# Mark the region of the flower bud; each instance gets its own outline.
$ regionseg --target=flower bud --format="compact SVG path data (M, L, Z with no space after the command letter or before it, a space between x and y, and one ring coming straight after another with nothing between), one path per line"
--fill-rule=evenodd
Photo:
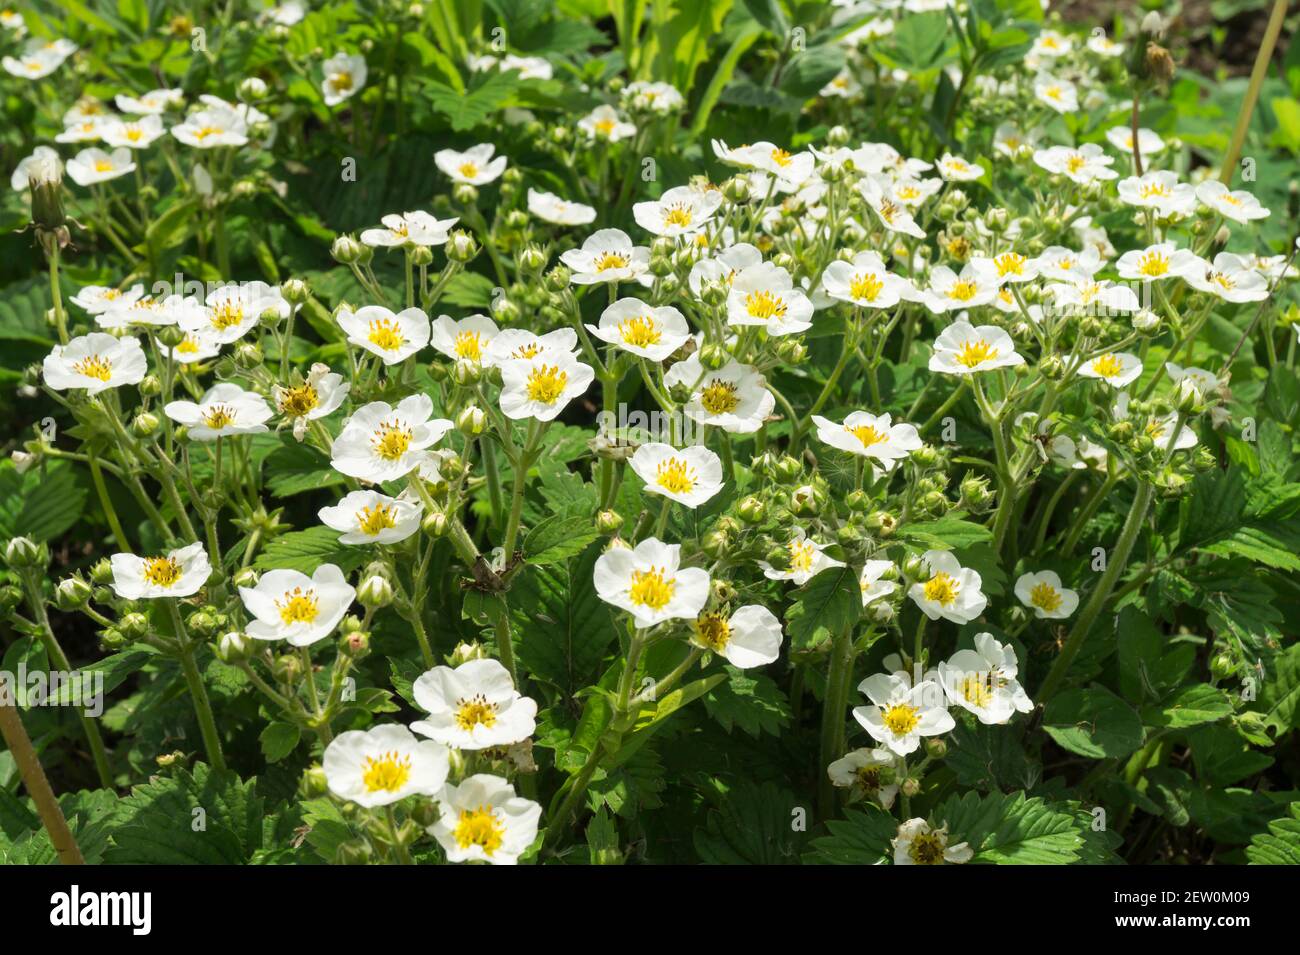
M337 865L369 865L373 855L373 850L368 841L357 839L343 842L339 844L335 851L333 862Z
M560 292L567 288L570 282L571 276L571 272L565 265L557 265L546 273L545 282L546 288L553 292Z
M328 781L323 769L320 765L313 765L304 771L299 782L298 790L303 799L312 799L324 796L328 791Z
M343 635L340 639L339 652L346 657L355 661L360 660L369 654L371 638L368 632L357 630Z
M393 599L394 593L392 585L383 575L373 574L365 579L358 588L356 596L359 603L368 610L377 610L389 605Z
M457 415L456 422L457 429L463 434L470 436L476 436L482 434L487 427L488 419L486 413L476 405L472 404L467 406Z
M432 511L423 518L421 525L423 532L433 537L439 537L443 536L447 533L449 526L448 518L444 513L437 511Z
M146 438L154 435L160 427L160 422L157 416L149 412L142 412L134 417L130 427L131 433L137 437Z
M776 463L774 471L778 479L785 483L792 483L802 472L802 466L799 460L789 455L783 455Z
M615 511L611 510L601 510L596 517L596 528L603 534L608 534L617 533L623 525L624 521L623 517Z
M351 236L344 235L336 238L331 246L331 256L341 264L349 265L359 262L363 254L363 246Z
M781 571L788 569L790 565L790 555L788 547L780 546L775 546L770 548L765 556L766 562L776 570Z
M762 499L753 494L741 500L738 506L738 512L742 520L750 524L756 524L761 523L766 515L766 508Z
M49 564L49 553L44 544L37 544L28 538L19 536L11 539L6 546L5 555L6 563L15 570L28 569L43 569Z
M931 737L926 740L926 749L927 753L931 758L940 759L946 755L948 749L947 744L943 739L936 737Z
M249 77L242 81L237 88L237 96L246 103L260 100L266 96L268 91L267 83L258 77Z
M724 197L733 204L742 204L748 201L751 193L748 180L742 176L734 176L723 184L722 189Z
M470 386L478 382L482 378L483 368L479 362L468 359L458 359L452 366L450 378L456 384L462 386Z
M162 393L162 385L160 379L155 375L150 374L145 376L137 386L140 394L145 397L155 397Z
M468 263L477 255L478 249L477 243L471 234L462 230L457 230L451 234L445 246L445 252L449 260L462 263Z
M783 337L777 348L778 359L787 364L794 365L802 363L806 358L808 353L806 347L801 339L788 337Z
M286 653L275 658L272 668L272 672L276 682L289 686L295 686L303 676L303 665L298 655Z
M148 633L150 628L149 620L144 614L137 612L131 612L123 615L119 621L118 629L130 640L140 639Z
M547 263L547 258L543 250L535 245L528 245L521 250L518 256L518 263L520 271L528 273L537 273L544 269Z
M91 567L89 572L91 580L94 584L101 585L106 585L111 583L114 579L113 572L110 560L106 558L102 558Z
M92 595L92 589L89 583L77 576L73 576L60 581L55 590L55 604L60 610L69 611L85 606L90 600Z
M242 633L238 631L230 631L221 636L216 647L216 656L223 662L233 665L248 659L252 656L252 645L250 640Z

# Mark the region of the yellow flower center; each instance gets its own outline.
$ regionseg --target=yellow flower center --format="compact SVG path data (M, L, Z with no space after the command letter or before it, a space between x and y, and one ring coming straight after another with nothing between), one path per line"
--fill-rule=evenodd
M1123 364L1117 356L1111 353L1106 353L1094 361L1092 365L1093 371L1104 378L1111 378L1119 376L1123 370Z
M108 383L111 377L112 363L110 359L101 355L93 355L76 362L73 366L73 370L84 376Z
M479 174L479 169L475 163L467 161L458 166L458 170L462 177L469 179L475 178Z
M1018 253L1008 252L998 257L994 260L1000 277L1008 275L1023 275L1026 258Z
M918 708L907 703L897 703L885 708L882 713L882 721L889 730L897 736L905 736L913 731L919 722L919 712Z
M1217 285L1224 290L1230 290L1235 288L1235 281L1228 275L1224 273L1211 270L1206 273L1207 281Z
M1055 101L1059 101L1063 95L1063 91L1061 87L1054 85L1048 87L1044 90L1044 94L1046 97Z
M806 572L810 570L817 551L811 542L804 540L794 540L789 543L790 564L792 569L798 572Z
M602 272L607 270L628 268L629 264L629 259L622 254L614 252L604 252L595 259L594 264L597 272Z
M231 405L220 404L212 406L205 410L203 420L206 427L213 430L218 430L235 425L236 411Z
M999 351L982 338L973 342L969 341L962 344L957 353L956 360L962 365L968 368L974 368L984 362L995 359Z
M320 405L319 395L315 387L310 384L304 384L298 387L286 389L280 392L279 405L282 414L292 417L303 417Z
M845 430L856 438L866 448L887 440L888 435L877 430L869 425L846 426Z
M967 702L978 708L985 708L993 701L992 674L982 674L976 673L966 675L963 680L961 686L963 697Z
M729 622L722 614L715 612L710 612L699 615L694 625L698 642L715 652L721 652L727 645L730 639L731 631Z
M365 506L357 514L357 520L360 531L368 536L375 537L384 530L396 527L395 515L396 507L380 503L373 506Z
M1030 590L1030 601L1032 605L1048 613L1056 611L1061 605L1063 601L1062 595L1051 584L1044 582L1039 582Z
M459 727L467 732L480 725L489 728L493 727L497 720L497 711L495 705L489 702L480 694L471 698L458 700L455 720Z
M936 833L924 833L914 837L909 848L909 855L915 865L939 865L943 863L943 859L945 846L943 841Z
M1167 273L1169 266L1169 258L1161 252L1155 251L1145 252L1140 258L1138 270L1141 274L1152 277L1157 277Z
M400 791L407 783L411 774L411 760L409 755L400 755L393 750L376 757L366 757L363 766L362 782L367 792L372 793L382 791L391 793Z
M212 135L219 135L224 132L223 128L214 126L204 126L194 132L195 138L201 141Z
M748 294L745 301L749 315L755 318L766 320L774 318L783 318L787 311L787 304L779 297L774 295L767 291L761 291Z
M1066 168L1069 173L1077 173L1086 166L1086 160L1083 156L1076 154L1071 154L1066 161Z
M291 591L285 592L281 600L276 600L276 605L279 609L282 622L287 625L291 625L295 623L313 623L319 614L319 603L314 591L310 588L304 592L300 587L296 587Z
M530 400L549 405L555 403L562 395L567 385L568 377L567 372L559 370L557 366L542 366L533 369L529 374L526 384L526 394Z
M887 198L882 198L878 212L885 223L892 224L900 212L900 208Z
M598 133L608 136L612 133L616 125L615 121L611 119L602 119L594 122L594 127Z
M856 784L869 794L874 794L880 789L880 767L860 767L855 771Z
M688 493L693 489L698 478L696 470L685 461L675 457L661 461L657 468L656 484L663 489L672 493L681 494Z
M406 341L399 325L393 320L385 318L373 319L369 324L368 338L371 343L385 351L395 351L400 349Z
M784 149L776 148L771 153L771 159L779 166L783 168L789 166L792 161L792 154Z
M454 350L458 358L466 359L474 361L480 361L482 356L483 339L481 333L466 330L459 333L455 336L453 344Z
M488 857L492 856L501 846L504 840L505 828L493 811L483 805L474 810L461 810L453 836L459 847L463 850L475 845L479 846Z
M676 204L665 209L663 213L663 221L665 226L689 227L694 219L690 208L682 204Z
M391 461L399 460L409 450L413 435L412 430L398 422L386 422L381 424L372 437L372 446L375 454L384 460Z
M126 138L133 142L137 142L143 137L143 131L138 127L127 127L126 134Z
M1166 197L1171 194L1171 190L1163 182L1150 182L1143 185L1139 191L1140 198L1146 199Z
M1165 428L1162 422L1153 418L1145 427L1145 433L1154 440L1158 440L1164 436Z
M225 300L212 307L210 321L213 328L220 331L239 325L243 320L245 314L242 306L237 300Z
M923 591L927 600L936 602L945 607L955 602L961 585L948 573L940 571L924 584Z
M143 571L144 580L153 585L164 587L172 587L181 577L182 570L179 562L172 557L163 557L149 558L145 560Z
M872 302L876 299L883 288L883 281L873 273L860 273L855 275L850 284L850 294L852 298Z
M649 571L632 571L629 593L630 599L635 605L648 607L653 610L660 610L669 603L675 591L676 582L670 578L666 579L664 570L653 566Z
M730 413L735 410L739 403L738 390L734 383L720 379L714 379L703 388L700 395L700 402L706 411L714 415Z
M111 171L115 168L113 162L108 159L100 159L95 161L94 167L96 171L102 173Z
M951 286L948 294L950 298L960 301L969 301L979 292L978 285L974 282L966 280L959 280Z
M623 320L618 326L620 334L625 344L634 347L645 348L658 343L662 339L662 334L654 318L649 315L645 315Z
M907 202L915 201L921 197L921 192L919 188L909 185L900 186L895 189L895 195L899 200Z
M199 343L197 339L192 336L186 336L176 347L177 352L183 354L194 354L198 352L199 348Z

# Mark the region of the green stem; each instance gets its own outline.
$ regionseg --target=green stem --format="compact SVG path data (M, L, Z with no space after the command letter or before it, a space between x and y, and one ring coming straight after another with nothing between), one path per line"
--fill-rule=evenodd
M37 810L38 815L62 865L84 865L84 859L77 843L70 830L30 739L24 727L16 704L0 699L0 734L3 738L7 749L12 755L20 777Z
M221 771L227 768L216 723L208 694L195 659L195 645L191 642L175 600L167 599L166 603L176 629L179 662L188 687L198 722L209 764L212 768Z
M820 813L823 820L831 818L835 810L835 790L825 770L831 762L843 755L845 732L845 710L852 675L855 650L850 628L846 628L836 635L832 648L822 719L819 770L819 797Z

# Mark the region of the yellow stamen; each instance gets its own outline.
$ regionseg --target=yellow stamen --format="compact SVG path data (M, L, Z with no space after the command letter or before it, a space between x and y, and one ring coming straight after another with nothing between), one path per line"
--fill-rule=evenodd
M664 570L653 566L649 571L632 571L629 596L633 604L659 610L666 606L671 600L675 591L676 582L670 578L666 578Z
M406 454L410 447L413 437L413 431L398 421L382 423L372 436L372 447L376 455L387 461L396 461Z
M896 703L884 709L882 713L882 721L889 730L897 736L905 736L913 731L919 722L919 712L918 708L907 703Z
M557 366L540 366L531 371L526 383L526 394L530 400L549 405L554 403L560 399L567 385L568 377L567 372L559 370Z
M482 694L470 698L458 700L455 716L456 722L461 729L470 732L476 726L481 725L487 728L492 728L497 720L497 711L495 705L488 702Z
M376 536L386 529L396 527L395 514L397 509L393 506L380 503L373 506L365 506L357 514L358 527L362 533L372 537Z
M726 414L733 412L739 404L738 389L734 383L721 379L714 379L702 389L700 396L700 402L704 409L713 415Z
M78 361L72 366L74 371L84 376L108 383L111 377L112 363L110 359L101 355L92 355Z
M689 493L694 487L698 479L696 470L685 461L674 456L661 462L657 467L656 484L663 489L672 493L681 494Z
M999 351L982 338L976 341L963 343L958 352L956 358L957 362L968 368L973 368L987 361L991 361L997 357Z
M700 615L694 623L694 627L698 642L714 652L722 652L730 641L731 631L729 622L725 616L716 612L709 612Z
M145 580L152 585L170 588L181 578L182 569L178 561L172 557L165 557L147 558L144 565L143 574Z
M474 810L461 810L453 836L459 847L463 850L475 845L479 846L487 856L491 857L503 844L505 828L493 811L483 805Z
M780 298L767 291L760 291L748 294L745 303L749 315L755 318L766 320L774 318L784 318L787 311L787 304Z
M923 591L925 598L946 607L955 602L960 589L960 585L955 578L945 572L940 571L924 584Z
M319 614L319 603L314 591L310 588L304 592L301 588L296 587L291 591L284 592L282 600L276 600L276 605L279 609L282 622L286 625L291 625L297 623L313 623Z
M399 756L395 751L390 751L378 757L366 757L363 766L362 782L367 792L372 793L382 791L391 793L400 791L407 783L411 774L411 760L408 754Z

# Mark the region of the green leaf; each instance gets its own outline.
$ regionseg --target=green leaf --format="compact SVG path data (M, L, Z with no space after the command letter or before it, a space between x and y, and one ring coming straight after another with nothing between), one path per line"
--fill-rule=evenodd
M897 835L898 823L888 812L873 804L866 804L863 809L848 810L843 820L833 819L826 822L827 835L813 840L804 861L813 864L850 865L874 865L891 860L893 855L891 842Z
M1041 765L1030 761L1015 734L1006 732L1004 727L962 721L958 723L949 738L950 748L944 763L956 776L959 783L986 791L999 790L1005 791L1032 788L1041 776Z
M810 649L853 627L860 618L862 609L861 592L856 573L848 566L825 569L796 591L796 598L786 612L785 618L792 648L799 650Z
M281 498L319 489L344 484L344 477L330 466L329 459L317 449L307 444L293 441L272 452L265 460L266 485L275 497Z
M726 792L707 815L704 826L693 832L693 843L700 862L706 865L772 865L795 864L798 860L800 833L793 824L800 814L806 815L807 809L793 793L770 782L761 784L745 783Z
M270 722L259 736L263 754L267 761L271 763L279 762L292 753L297 746L301 736L301 731L297 725L278 721Z
M793 718L788 700L778 685L764 673L748 671L726 665L728 678L710 691L704 698L705 709L728 733L735 727L756 738L763 732L777 737Z
M899 529L899 536L916 542L930 549L946 550L967 548L992 541L992 533L986 526L962 519L959 512L954 512L936 521L916 524L908 524Z
M254 565L257 570L290 569L311 575L321 564L332 563L337 564L345 574L359 567L366 558L366 548L343 545L338 542L339 533L327 527L318 526L305 530L286 533L273 539L258 557Z
M846 61L843 47L838 44L824 44L801 52L792 57L781 76L780 89L789 95L804 99L813 97L843 69Z
M1275 820L1269 823L1268 832L1255 835L1246 851L1250 864L1261 865L1300 865L1300 802L1292 802L1289 807L1289 817Z
M482 75L484 79L466 91L459 91L445 84L431 80L426 83L425 95L433 108L446 117L454 131L461 132L471 130L485 121L494 113L505 106L522 84L516 71L492 71Z
M75 524L81 515L87 492L79 483L71 465L58 461L32 469L20 475L10 461L0 462L0 540L22 535L41 542L56 539Z
M543 566L563 561L580 554L601 535L590 518L581 516L570 517L561 515L553 515L532 528L524 538L524 550L527 561L534 566Z
M1225 692L1207 684L1196 684L1181 688L1164 700L1143 709L1142 715L1145 725L1159 728L1182 729L1223 719L1233 714L1233 705Z
M1049 701L1043 713L1043 728L1060 746L1072 752L1095 759L1121 757L1136 750L1143 742L1143 724L1136 711L1121 699L1102 686L1065 691Z
M1087 824L1071 811L1060 811L1038 798L1028 798L1022 792L1009 795L967 793L963 796L952 796L932 814L932 821L947 824L950 845L966 841L975 852L971 861L999 864L1069 864L1077 861L1085 840L1082 833Z
M1300 642L1290 646L1271 661L1270 670L1259 692L1258 705L1253 708L1260 712L1265 725L1274 729L1279 735L1300 725L1298 718L1300 711Z

